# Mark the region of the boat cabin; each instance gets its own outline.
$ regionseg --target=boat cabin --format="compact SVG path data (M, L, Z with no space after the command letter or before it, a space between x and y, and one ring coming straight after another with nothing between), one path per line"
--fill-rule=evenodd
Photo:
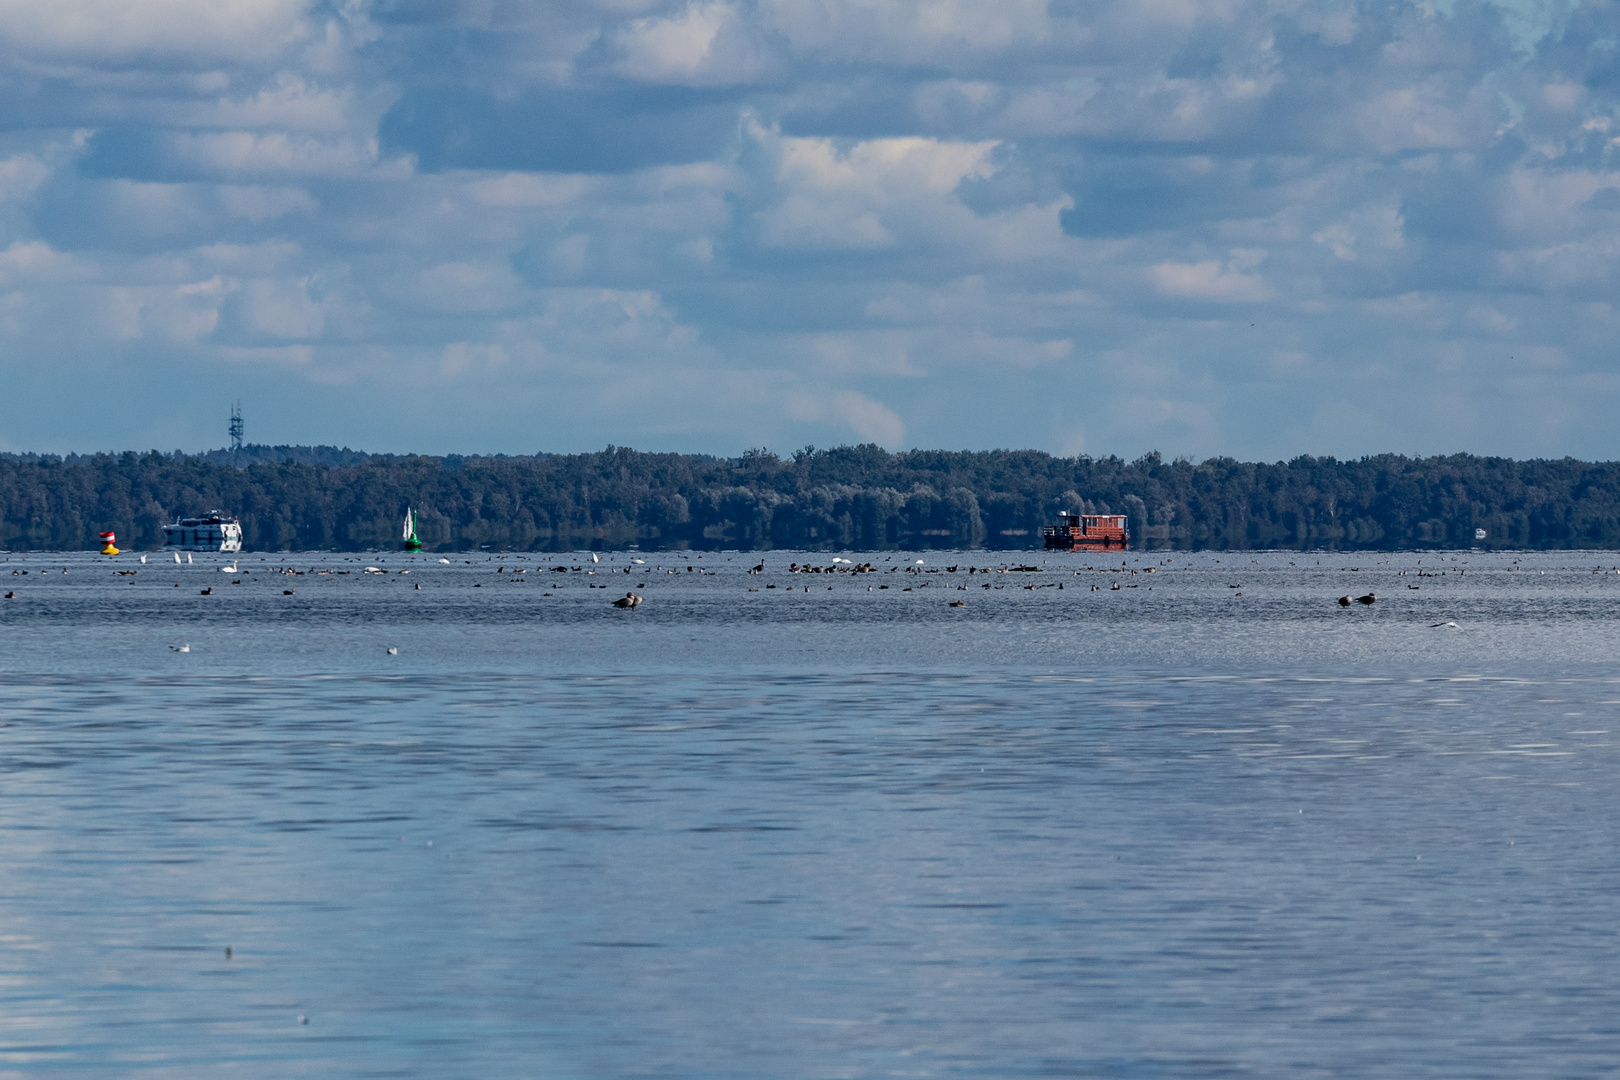
M1129 545L1128 515L1094 514L1065 514L1058 515L1057 524L1041 528L1046 550L1098 552L1125 550Z
M172 524L163 527L166 548L193 551L239 552L242 545L242 530L238 520L218 512L203 516L183 518Z

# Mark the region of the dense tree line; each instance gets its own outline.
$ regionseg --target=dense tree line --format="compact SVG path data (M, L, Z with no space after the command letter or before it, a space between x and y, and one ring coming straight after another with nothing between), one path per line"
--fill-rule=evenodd
M215 509L240 516L249 550L355 550L398 546L403 511L413 505L427 549L577 550L586 548L823 549L1033 548L1040 545L1039 529L1063 509L1127 513L1137 548L1220 549L1301 548L1620 548L1620 463L1383 455L1351 461L1306 457L1275 463L1164 461L1156 452L1129 463L1115 457L1062 458L1035 451L889 453L874 445L802 450L786 458L755 450L737 458L643 453L620 447L576 455L441 457L377 455L326 447L249 447L237 454L0 455L0 548L77 549L93 546L97 532L111 528L128 548L160 547L163 523Z

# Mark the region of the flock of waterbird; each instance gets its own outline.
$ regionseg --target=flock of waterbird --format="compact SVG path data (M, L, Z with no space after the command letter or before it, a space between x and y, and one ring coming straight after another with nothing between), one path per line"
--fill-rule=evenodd
M810 574L861 576L874 573L939 574L955 575L964 569L960 564L929 568L925 559L902 560L903 565L891 565L881 568L871 561L860 562L841 556L833 556L827 565L800 564L796 561L776 569L793 575ZM589 556L593 569L564 565L549 567L539 566L531 568L536 571L583 571L591 576L600 573L648 574L659 572L674 575L678 573L676 568L665 569L662 565L649 567L645 558L631 556L624 567L613 566L603 567L600 553L590 552ZM245 575L258 572L298 575L307 573L323 576L350 574L353 570L315 569L304 571L288 567L267 566L243 572L238 556L227 565L216 567L219 572L236 576L233 583L240 584ZM1172 560L1166 557L1153 566L1130 567L1127 560L1116 567L1091 567L1072 571L1075 576L1092 571L1115 575L1153 574L1169 566ZM965 572L968 576L1036 572L1047 567L1005 563L998 567L966 566ZM1357 605L1369 608L1379 600L1375 592L1370 591L1358 596L1347 593L1337 598L1337 606L1347 609ZM632 590L608 602L615 609L627 611L640 607L645 601L644 596ZM1420 570L1415 571L1417 577L1437 577L1447 573L1465 574L1466 570ZM1026 584L1021 587L1030 591L1054 587L1060 590L1064 588L1063 581L1040 584ZM763 559L746 570L747 576L767 574L767 561ZM388 575L391 571L379 566L367 564L359 572L363 574ZM687 564L685 572L714 576L718 571ZM926 588L931 582L919 579L914 586L903 586L897 591L910 592ZM195 562L189 553L183 561L179 552L171 552L175 564L189 565ZM511 579L517 581L531 569L527 567L511 567ZM1461 627L1455 621L1449 620L1428 625L1432 629ZM191 649L189 642L168 646L175 653L189 653ZM946 606L958 609L968 606L965 599L951 599ZM1109 588L1112 592L1125 588L1139 588L1137 584L1123 585L1116 579ZM867 585L867 591L890 590L890 584ZM133 577L139 572L135 570L115 570L118 575ZM214 588L209 586L198 590L202 596L214 595ZM984 583L980 586L985 589L1003 589L1009 586ZM439 565L450 566L454 563L449 557L438 557ZM13 589L4 594L4 600L14 600L18 596ZM28 575L29 569L13 569L13 576ZM393 570L394 576L412 573L410 569ZM386 650L388 655L398 655L398 648L390 646ZM148 556L143 554L137 559L142 566L147 565ZM295 589L283 589L283 596L295 596ZM495 572L505 574L509 568L501 564ZM783 593L798 591L791 586L782 586ZM771 583L762 587L774 591L778 585ZM49 574L50 568L40 568L36 573ZM955 585L958 590L968 590L968 584ZM1600 565L1593 573L1609 572ZM473 560L462 560L466 566L476 565ZM1398 576L1406 576L1409 570L1397 571ZM62 567L58 573L68 574L68 567ZM1090 591L1096 591L1103 586L1093 584ZM609 586L591 584L590 588L605 588ZM475 582L472 587L482 588L483 582ZM748 592L761 592L760 588L749 588ZM1239 590L1241 586L1231 584L1230 589ZM1351 571L1358 571L1360 567L1345 567ZM1620 567L1615 567L1612 572L1620 574ZM1238 590L1234 595L1239 598L1244 594ZM894 563L892 555L885 560ZM417 582L415 589L420 590L422 586ZM802 591L811 592L806 585ZM485 561L494 561L491 555ZM1512 569L1519 569L1516 562Z

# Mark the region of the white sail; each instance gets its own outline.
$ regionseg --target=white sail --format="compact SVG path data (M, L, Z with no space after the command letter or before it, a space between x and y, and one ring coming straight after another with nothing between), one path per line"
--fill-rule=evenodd
M402 540L410 540L414 534L413 512L409 507L404 520Z

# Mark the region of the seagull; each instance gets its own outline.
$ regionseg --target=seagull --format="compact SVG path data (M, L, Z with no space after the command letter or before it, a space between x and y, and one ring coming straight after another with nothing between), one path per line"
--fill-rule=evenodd
M139 561L143 565L147 563L147 556L143 554L140 557Z
M1454 620L1430 625L1430 628L1441 628L1445 627L1460 628Z
M171 645L169 646L172 651L179 653L190 653L190 646L188 642L180 645Z
M387 651L387 655L393 656L398 654L398 650L397 647L388 647Z
M632 561L637 564L644 565L646 560L637 558L639 559L633 559Z

